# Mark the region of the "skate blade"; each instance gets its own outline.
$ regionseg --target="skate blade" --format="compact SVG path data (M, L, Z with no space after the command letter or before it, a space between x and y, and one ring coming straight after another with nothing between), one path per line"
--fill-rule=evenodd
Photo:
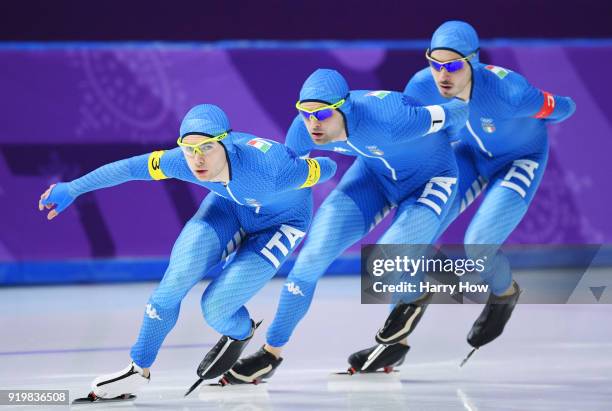
M384 370L380 369L382 370L370 371L366 372L356 371L345 371L332 373L332 375L350 376L365 375L388 374L392 374L399 373L399 370L394 369L387 371L388 370Z
M468 354L462 361L459 366L460 368L464 366L470 358L478 349L479 348L473 348Z
M184 397L186 397L194 391L204 380L205 379L199 378L188 390L184 395Z
M245 385L257 385L266 383L267 381L260 378L258 378L250 382L242 381L239 380L234 382L231 382L227 377L223 376L224 377L220 378L216 384L208 384L212 386L217 385L224 387L232 385L244 386Z
M94 395L91 393L86 397L78 398L72 401L72 404L80 404L97 403L120 402L128 401L132 401L136 399L136 395L130 394L125 394L117 397L111 398L101 398Z

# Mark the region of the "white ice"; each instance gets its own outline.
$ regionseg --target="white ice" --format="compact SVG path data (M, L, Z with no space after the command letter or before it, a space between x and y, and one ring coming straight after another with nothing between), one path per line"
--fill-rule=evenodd
M388 308L381 305L360 305L358 276L324 278L320 283L308 316L301 323L283 354L284 361L270 382L258 386L204 387L185 399L183 394L196 378L195 370L202 357L219 336L204 323L199 309L199 299L206 283L198 284L183 302L178 324L168 337L152 370L152 380L133 403L92 404L71 407L75 409L185 410L208 409L237 410L319 410L324 409L395 410L571 410L606 411L612 409L612 305L519 305L502 337L477 352L463 369L457 366L470 349L465 340L468 330L482 308L476 305L432 305L410 339L411 350L400 372L392 374L337 376L332 373L347 370L346 358L352 352L373 344L373 336L386 317ZM129 362L129 348L137 336L145 303L155 283L80 286L13 288L0 288L0 389L69 389L71 399L88 394L90 381L99 374L118 371ZM253 352L263 344L266 329L273 317L283 279L273 281L247 305L253 318L265 321L246 352ZM19 410L63 409L58 407L20 406ZM0 406L0 411L12 407Z

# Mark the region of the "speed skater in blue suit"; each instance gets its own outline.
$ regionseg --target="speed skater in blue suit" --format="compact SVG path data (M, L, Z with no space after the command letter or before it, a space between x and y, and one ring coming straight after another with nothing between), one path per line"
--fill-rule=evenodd
M302 156L308 156L311 150L325 150L356 157L355 161L317 211L304 246L300 252L283 288L275 317L267 332L267 344L253 355L240 359L225 376L230 383L248 383L260 378L270 377L281 360L281 349L288 341L294 329L307 312L312 300L317 282L331 263L350 246L362 238L380 222L393 208L397 209L393 222L381 239L380 243L429 245L435 238L455 196L457 176L456 164L448 136L438 132L463 125L467 118L467 103L454 98L442 104L416 105L402 93L384 90L351 90L343 76L335 70L319 69L310 75L302 86L296 106L298 112L287 133L285 144Z
M151 379L149 371L165 338L177 321L181 303L186 294L219 263L229 257L221 273L210 282L201 298L201 309L206 322L223 337L206 356L198 368L199 381L220 376L236 361L257 327L245 305L274 275L305 235L312 217L312 199L311 186L329 179L336 173L336 163L327 158L300 159L293 151L282 144L245 133L232 131L227 116L218 106L203 104L192 108L183 119L176 148L157 151L108 164L70 182L54 184L41 195L39 210L49 210L48 219L54 219L79 196L88 192L134 180L161 180L173 178L202 186L210 190L195 214L185 225L172 249L169 264L162 280L147 302L140 333L131 350L131 364L123 370L96 378L92 384L91 400L105 399L132 394Z
M453 147L459 170L458 193L437 233L436 238L482 193L484 198L467 229L464 239L466 257L475 260L484 257L489 258L480 275L491 292L482 312L468 333L467 341L474 348L470 353L499 337L510 318L521 291L517 283L513 281L508 260L499 249L523 218L541 182L546 166L549 148L546 124L562 122L575 112L575 104L571 98L555 95L532 86L523 76L509 69L479 62L479 38L473 26L461 21L450 21L441 25L434 33L425 56L430 66L415 74L405 88L404 94L419 104L442 104L457 96L468 102L470 108L469 119L454 137ZM427 298L415 292L413 301L405 300L396 306L376 336L379 345L357 352L349 357L349 362L355 371L373 371L400 363L408 350L407 337L425 311ZM421 271L419 281L424 278Z

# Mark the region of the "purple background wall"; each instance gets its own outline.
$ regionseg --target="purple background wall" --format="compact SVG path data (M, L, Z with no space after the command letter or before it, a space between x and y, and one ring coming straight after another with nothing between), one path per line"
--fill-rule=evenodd
M160 1L116 0L94 1L70 0L22 0L0 3L0 39L16 41L64 41L68 40L103 41L147 40L188 41L212 41L234 39L274 39L278 40L333 39L348 40L426 38L431 35L432 30L446 20L457 19L467 20L475 26L482 38L609 38L612 34L610 22L612 3L608 0L582 0L578 2L565 2L557 0L439 0L435 1L399 0L368 1L364 0L315 0L303 1L269 0L262 2L249 0L215 1L190 0Z
M190 106L203 102L217 103L228 113L235 129L282 141L285 131L295 113L293 106L303 79L318 66L340 69L354 89L402 89L411 75L424 66L422 48L402 49L373 46L365 48L300 49L289 46L263 49L152 45L141 47L74 47L39 48L6 47L0 51L0 251L0 261L8 262L113 257L167 256L183 223L193 214L207 190L181 182L135 182L83 196L60 217L49 223L37 209L38 197L51 182L71 179L110 161L174 145L180 119ZM595 243L612 241L612 219L608 218L607 204L611 199L609 178L612 143L610 139L612 107L603 99L612 94L612 84L602 69L612 64L612 46L551 43L535 45L492 45L484 48L481 59L523 73L534 85L555 93L572 96L579 106L576 115L564 124L550 126L551 155L544 180L527 216L511 238L511 242L546 243ZM335 155L341 166L337 179L315 190L317 204L330 192L352 159ZM460 242L471 210L452 226L444 239L449 242ZM366 240L373 241L385 227L385 223Z

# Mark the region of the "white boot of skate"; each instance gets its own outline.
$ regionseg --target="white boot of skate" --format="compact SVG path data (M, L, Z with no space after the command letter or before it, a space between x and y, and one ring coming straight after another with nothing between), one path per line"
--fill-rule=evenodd
M140 389L150 381L150 375L144 378L144 370L133 362L128 367L118 372L97 377L92 383L92 391L97 398L109 399L125 395L133 394Z

